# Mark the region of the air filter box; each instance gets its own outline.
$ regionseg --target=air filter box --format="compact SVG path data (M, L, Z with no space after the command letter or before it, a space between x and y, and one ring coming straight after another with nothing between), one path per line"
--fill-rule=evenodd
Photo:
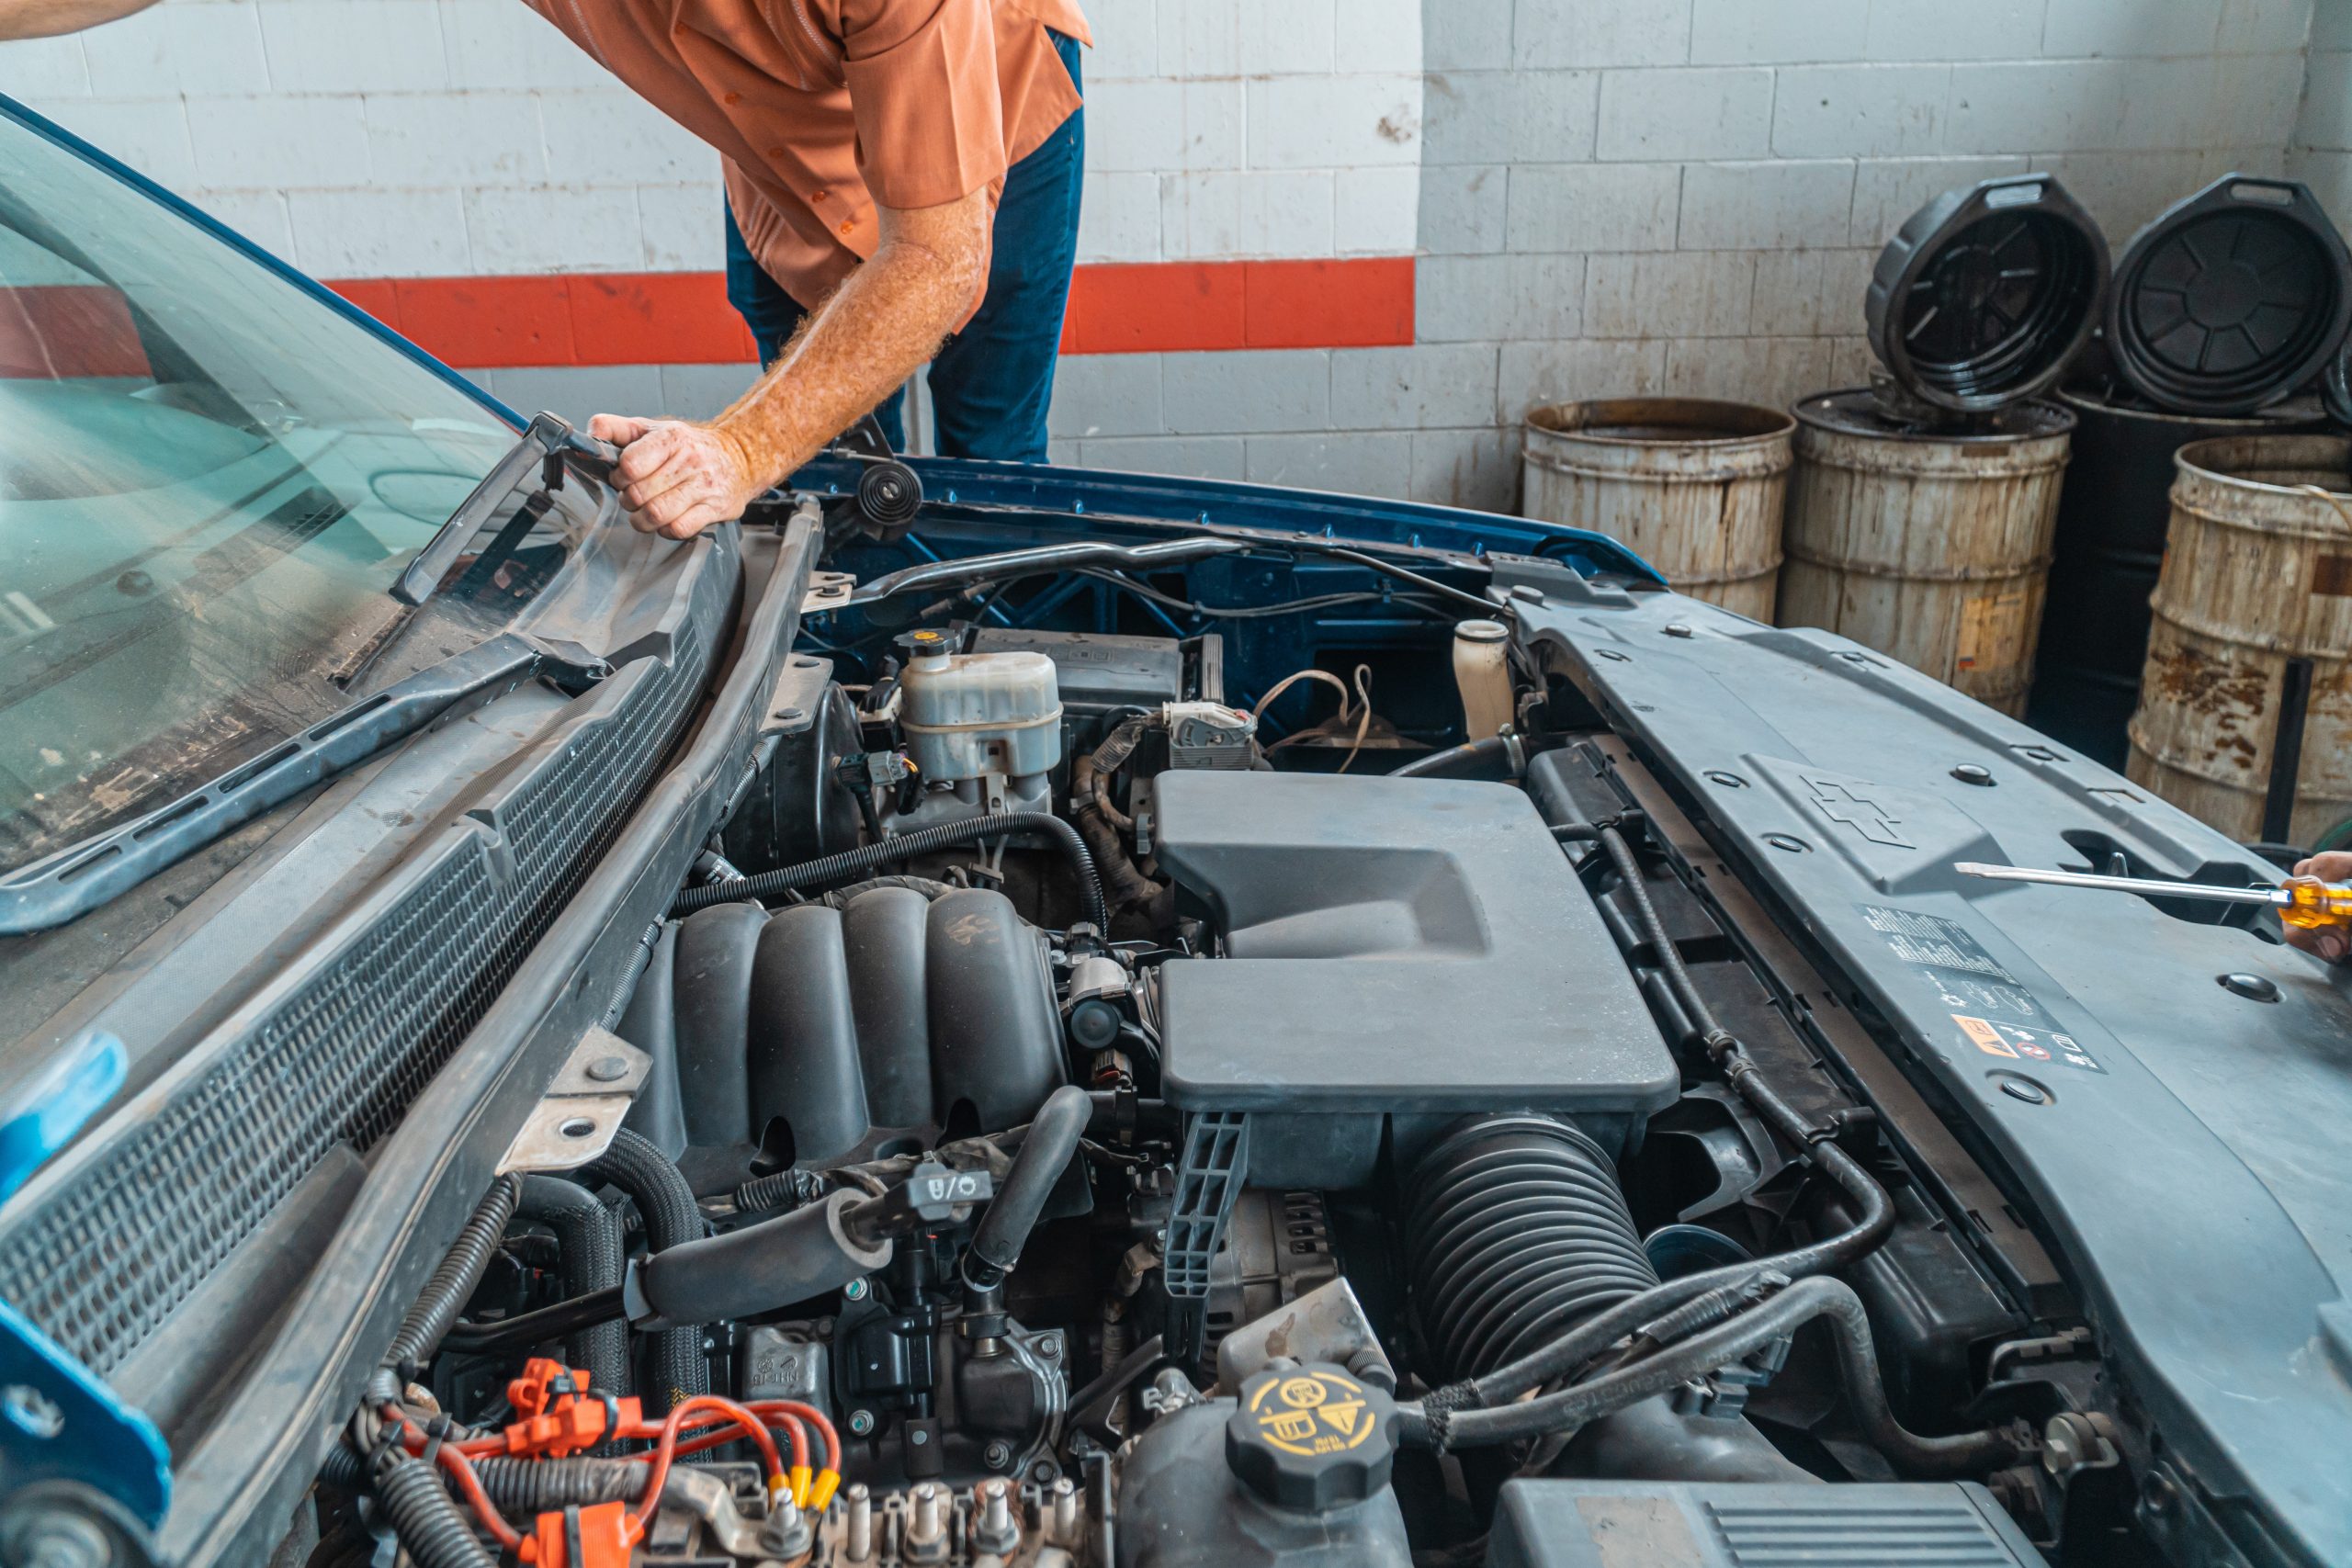
M1385 1126L1393 1126L1403 1156L1459 1114L1524 1109L1564 1115L1614 1149L1634 1124L1676 1100L1678 1070L1619 951L1531 800L1514 786L1477 782L1265 773L1168 772L1158 778L1159 863L1216 930L1221 955L1168 962L1159 970L1164 1093L1180 1109L1251 1111L1250 1181L1338 1186L1369 1174Z

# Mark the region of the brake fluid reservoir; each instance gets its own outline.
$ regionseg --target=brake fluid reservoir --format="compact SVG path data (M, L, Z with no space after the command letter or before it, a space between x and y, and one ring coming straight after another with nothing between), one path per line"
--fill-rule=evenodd
M900 728L919 776L932 782L973 779L993 773L1015 778L1046 773L1060 760L1060 710L1054 662L1044 654L1025 650L965 654L950 652L950 639L942 632L922 629L903 639L910 654L901 678Z

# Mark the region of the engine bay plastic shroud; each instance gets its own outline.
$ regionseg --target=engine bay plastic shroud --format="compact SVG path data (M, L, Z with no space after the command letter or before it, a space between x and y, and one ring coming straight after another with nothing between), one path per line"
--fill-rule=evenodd
M1184 895L1204 906L1223 943L1223 956L1170 961L1159 969L1164 1093L1184 1110L1252 1112L1252 1182L1335 1182L1370 1171L1386 1117L1404 1145L1463 1113L1518 1110L1556 1112L1613 1148L1634 1124L1676 1100L1677 1066L1598 912L1527 795L1507 784L1448 780L1176 770L1158 780L1159 861Z
M2041 1568L2045 1561L1984 1488L1971 1483L1913 1483L1839 1486L1520 1479L1503 1487L1486 1561L1490 1568L1615 1568L1632 1564L1704 1568L1734 1568L1762 1562L1939 1562Z
M2277 870L2126 780L1888 658L1823 631L1769 628L1675 593L1616 594L1547 563L1498 557L1498 581L1534 655L1566 674L1702 829L1723 863L1703 875L1735 874L1815 961L1829 987L1805 1005L1849 1007L2008 1191L2013 1207L2044 1237L2098 1335L2103 1360L2163 1442L2167 1485L2227 1502L2233 1536L2262 1542L2249 1560L2352 1563L2352 1173L2340 1130L2352 1120L2352 1000L2329 965L2236 926L2184 920L2137 897L1983 883L1951 869L1962 859L2074 867L2120 855L2135 873L2208 882L2276 879ZM2203 1503L2142 1515L2171 1561L2222 1561L2212 1509ZM1987 1044L1986 1009L2047 1015ZM2240 972L2269 980L2278 999L2251 1001L2216 981ZM1991 775L1990 787L1956 775L1969 762ZM2041 1091L2030 1102L2005 1087L2023 1079ZM2061 1055L2059 1033L2090 1066Z

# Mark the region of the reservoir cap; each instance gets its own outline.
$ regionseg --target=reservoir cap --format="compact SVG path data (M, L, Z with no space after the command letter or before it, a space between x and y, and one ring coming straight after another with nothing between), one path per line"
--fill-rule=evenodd
M1227 1459L1234 1474L1264 1500L1284 1508L1318 1512L1361 1502L1387 1488L1395 1450L1393 1399L1383 1390L1329 1364L1311 1363L1267 1370L1244 1382L1226 1432Z

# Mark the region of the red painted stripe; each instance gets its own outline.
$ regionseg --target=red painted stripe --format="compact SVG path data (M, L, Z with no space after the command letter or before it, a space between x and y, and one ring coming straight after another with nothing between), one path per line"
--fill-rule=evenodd
M326 286L458 368L745 362L754 355L750 334L725 299L722 273L664 273L338 280ZM1395 345L1414 341L1414 261L1410 256L1358 259L1101 265L1078 267L1061 347L1065 354Z

